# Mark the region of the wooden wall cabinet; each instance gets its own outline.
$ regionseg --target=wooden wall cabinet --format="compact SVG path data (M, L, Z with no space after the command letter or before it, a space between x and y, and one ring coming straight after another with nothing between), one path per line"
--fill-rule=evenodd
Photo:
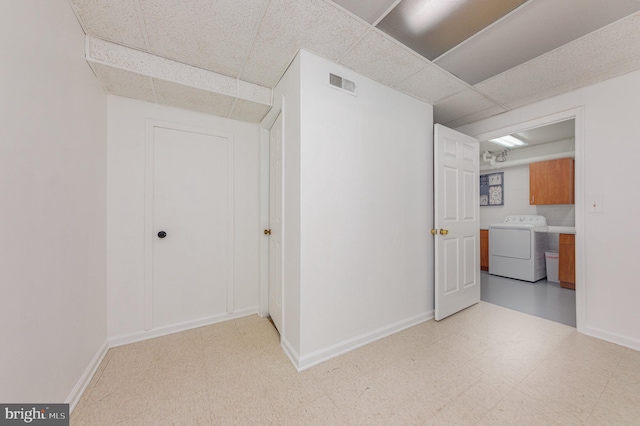
M480 262L481 270L488 271L489 269L489 230L480 230Z
M559 265L558 276L561 287L575 290L575 235L571 234L560 234L559 239Z
M570 158L531 163L529 167L530 191L530 205L569 204L574 204L574 168L575 164L574 159Z

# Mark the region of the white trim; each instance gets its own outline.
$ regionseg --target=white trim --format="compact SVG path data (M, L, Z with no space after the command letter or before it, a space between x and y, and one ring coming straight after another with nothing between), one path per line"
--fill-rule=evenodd
M227 263L226 308L227 314L234 313L234 300L235 284L234 280L235 264L235 250L234 231L235 227L234 206L235 187L234 182L234 153L235 147L233 134L210 129L151 119L147 119L146 124L145 169L145 193L144 200L145 204L144 233L143 237L144 243L144 331L153 330L153 256L154 228L153 196L154 192L154 128L162 128L219 137L226 139L227 153L228 190L227 195L228 208L227 215L228 219L227 244L229 257Z
M299 372L316 365L373 342L393 334L427 321L434 318L434 312L431 310L381 328L346 340L322 349L313 352L293 360L294 365ZM283 338L283 348L289 357L297 355L290 346L284 347L285 342Z
M225 313L184 322L147 331L136 332L112 337L108 339L110 349L111 348L172 334L222 322L256 314L258 313L258 306L248 308L229 314Z
M290 343L285 337L281 337L281 347L299 373L301 370L299 367L299 361L300 357L298 353Z
M227 216L228 220L227 239L228 254L227 265L227 313L230 314L234 312L235 274L235 246L234 242L235 228L235 211L234 206L235 200L234 159L235 144L233 134L226 135L227 143L227 168L228 178L227 199L228 207ZM216 134L215 136L220 136Z
M586 327L586 301L587 277L585 271L585 250L584 225L585 175L584 161L585 157L585 141L584 137L585 117L585 106L580 106L518 123L477 134L470 134L482 141L547 125L562 121L575 119L575 202L576 252L576 327L579 332L587 334Z
M145 190L144 201L145 205L144 228L144 236L143 234L144 248L144 300L143 304L144 328L147 331L153 329L153 232L154 228L153 215L154 147L154 131L156 124L156 120L147 119L146 124L145 167Z
M69 411L72 412L81 398L107 353L109 348L108 342L106 339L96 353L66 399L65 402L69 404Z
M612 333L598 328L587 326L585 328L584 334L597 338L632 349L640 352L640 340L635 339L615 333Z
M269 165L270 157L270 133L268 129L260 128L260 158L259 162L260 172L260 214L259 227L261 235L260 245L259 288L259 312L260 316L265 317L269 315L268 309L268 305L269 241L268 237L261 233L262 231L269 228L269 177L270 169Z

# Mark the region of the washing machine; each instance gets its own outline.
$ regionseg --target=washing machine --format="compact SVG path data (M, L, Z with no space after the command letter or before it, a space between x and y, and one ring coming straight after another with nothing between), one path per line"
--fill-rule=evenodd
M531 282L535 282L546 277L545 252L547 244L547 236L546 232L547 222L545 216L535 215L512 215L505 218L504 222L490 225L489 230L489 274Z

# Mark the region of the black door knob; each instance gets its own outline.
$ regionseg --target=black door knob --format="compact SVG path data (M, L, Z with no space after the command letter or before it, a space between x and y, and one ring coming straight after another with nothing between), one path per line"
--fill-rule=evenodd
M159 233L157 234L159 238L165 238L167 235L168 234L164 231L159 231L161 232L157 232Z

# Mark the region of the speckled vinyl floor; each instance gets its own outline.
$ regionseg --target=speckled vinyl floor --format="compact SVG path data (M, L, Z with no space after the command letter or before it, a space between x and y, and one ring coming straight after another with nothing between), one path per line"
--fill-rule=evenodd
M640 425L640 353L629 349L579 334L571 327L487 303L482 302L440 322L429 321L368 345L297 374L279 345L278 336L267 319L252 316L116 348L109 351L71 417L71 425L484 425Z

